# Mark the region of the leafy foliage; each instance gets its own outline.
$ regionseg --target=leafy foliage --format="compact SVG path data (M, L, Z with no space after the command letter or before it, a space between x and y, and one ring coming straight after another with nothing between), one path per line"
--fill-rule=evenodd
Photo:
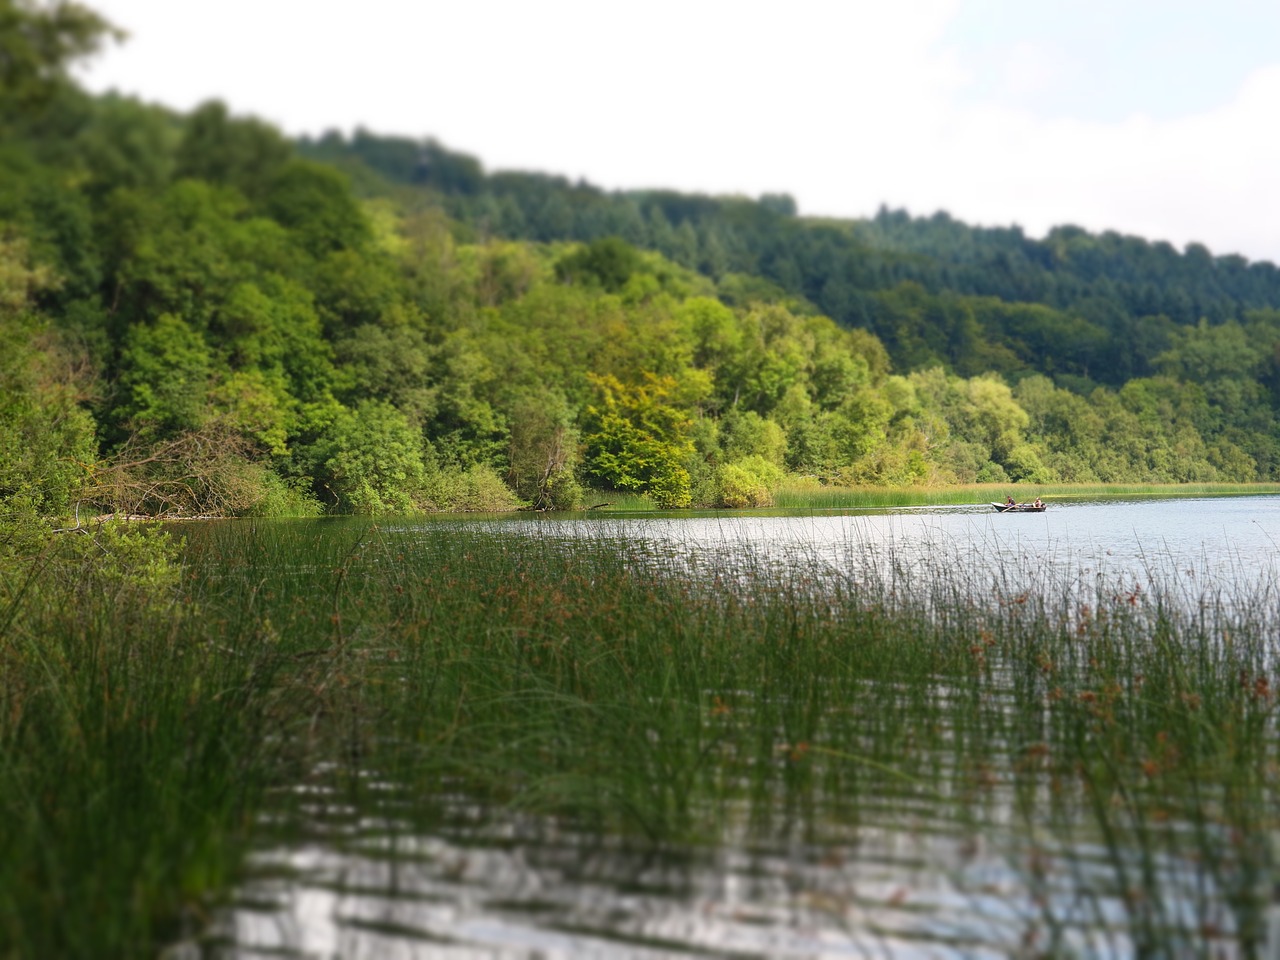
M612 375L588 377L599 392L599 403L587 407L584 441L587 474L611 489L649 493L660 507L669 508L689 506L691 499L691 477L683 462L692 452L693 447L688 435L690 420L680 409L669 402L678 384L672 377L659 378L650 374L642 384L624 384Z
M1280 468L1280 275L1274 265L1065 226L1036 241L1016 229L974 229L941 214L922 219L886 209L865 222L803 219L790 196L710 197L662 191L610 192L552 175L485 171L478 161L432 141L336 134L292 144L270 125L212 101L183 116L117 96L89 98L67 80L66 65L113 35L107 24L75 5L8 4L1 29L15 37L14 88L2 97L7 136L0 157L0 307L6 353L0 498L41 515L64 514L80 502L144 512L399 511L424 508L577 507L585 485L641 493L666 506L766 503L784 473L844 484L1275 479Z
M415 509L414 497L425 486L424 451L420 434L396 408L381 400L363 400L353 409L335 406L332 418L319 437L305 452L322 499L343 510L360 513L406 512Z

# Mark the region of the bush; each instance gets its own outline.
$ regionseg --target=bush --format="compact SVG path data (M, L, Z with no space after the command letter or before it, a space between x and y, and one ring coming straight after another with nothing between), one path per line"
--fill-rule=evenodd
M1038 453L1030 444L1023 443L1014 446L1005 459L1006 472L1013 481L1041 484L1054 482L1058 479L1049 468L1045 466Z
M111 521L72 528L56 534L39 523L0 522L0 542L9 548L0 557L0 606L13 604L6 616L19 618L20 602L25 596L27 610L46 609L51 617L64 616L74 619L81 607L88 609L94 603L117 603L137 614L168 607L182 576L178 554L181 542L156 525L121 521ZM12 620L6 626L11 629L22 625Z
M61 516L70 513L94 455L94 423L79 405L78 394L91 386L77 368L77 360L44 321L27 315L9 316L0 309L0 523L7 516ZM4 282L17 283L16 279L4 276L4 245L0 242L0 296L5 295Z
M582 504L584 492L582 487L570 472L564 471L553 475L545 482L542 493L544 502L543 508L555 511L566 511L579 509Z
M469 512L505 512L518 509L523 504L516 495L503 481L492 468L482 465L477 465L465 471L454 468L442 470L427 479L425 491L432 507L444 511Z
M323 513L323 506L305 487L306 481L287 480L272 472L264 471L260 483L260 498L244 514L248 516L282 518L314 517Z
M583 282L598 286L609 292L619 292L634 272L641 268L642 261L638 251L618 237L603 237L560 259L555 265L556 275L560 280L568 282Z
M716 504L721 507L732 508L767 507L774 505L774 494L781 484L784 475L779 467L760 456L753 456L722 465L717 471L718 494Z
M692 501L692 484L689 472L680 466L668 465L666 469L651 478L647 491L659 509L678 509L690 507Z
M977 483L1007 483L1010 479L1003 466L992 461L988 461L979 469L973 481Z
M372 513L410 512L418 508L417 498L426 483L422 437L401 412L385 401L364 399L353 409L339 408L326 434L305 454L317 462L315 477L318 488L327 492L335 508L343 512Z
M732 407L723 417L720 426L722 447L727 460L738 461L751 457L761 457L768 461L779 465L784 462L787 450L786 432L776 422L762 417L754 411L740 411Z

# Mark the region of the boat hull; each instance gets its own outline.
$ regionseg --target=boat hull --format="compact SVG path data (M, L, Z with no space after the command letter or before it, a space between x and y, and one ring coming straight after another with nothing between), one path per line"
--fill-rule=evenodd
M1008 513L1012 512L1019 513L1025 512L1032 513L1044 512L1046 508L1045 505L1037 506L1033 504L1017 504L1011 505L994 502L991 502L991 506L998 512L1003 513Z

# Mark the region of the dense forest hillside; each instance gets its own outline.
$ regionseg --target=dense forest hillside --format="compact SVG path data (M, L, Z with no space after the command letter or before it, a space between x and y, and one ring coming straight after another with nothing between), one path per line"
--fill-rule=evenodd
M1250 263L1238 255L1216 256L1195 243L1179 254L1170 244L1107 233L1097 236L1072 226L1055 227L1043 241L1027 238L1019 228L972 228L940 212L924 219L885 209L866 221L799 219L791 197L722 198L653 191L614 193L544 175L500 172L487 176L477 159L449 151L435 142L379 137L361 130L348 139L336 134L298 145L303 154L344 166L368 192L387 192L393 184L419 187L479 233L512 239L589 241L612 235L658 251L678 263L717 279L731 273L762 277L807 300L843 325L867 328L884 340L897 367L910 368L940 363L971 373L993 368L1015 375L1029 371L1089 378L1114 386L1154 371L1177 326L1247 321L1251 312L1280 307L1280 271L1271 262ZM995 302L1039 304L1051 310L1011 317ZM931 305L927 315L907 307L894 292ZM991 341L1007 346L1013 355L991 356Z
M709 197L658 191L614 193L549 175L497 172L433 142L359 134L292 143L274 128L214 101L184 115L117 96L91 97L69 80L66 66L109 36L109 26L81 7L1 2L5 81L0 90L0 494L9 515L62 516L81 508L149 513L286 513L578 506L586 489L634 492L664 506L767 504L782 482L888 483L1260 480L1280 477L1280 273L1273 265L1065 226L1036 241L1015 229L974 229L941 214L922 219L886 210L867 222L802 219L789 196Z

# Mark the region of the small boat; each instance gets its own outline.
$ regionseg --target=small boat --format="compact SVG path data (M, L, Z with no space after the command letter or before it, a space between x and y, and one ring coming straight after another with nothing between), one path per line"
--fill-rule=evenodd
M1046 508L1044 504L1036 505L1033 503L1017 503L1011 504L995 502L991 502L991 506L998 512L1004 513L1011 512L1043 512Z

